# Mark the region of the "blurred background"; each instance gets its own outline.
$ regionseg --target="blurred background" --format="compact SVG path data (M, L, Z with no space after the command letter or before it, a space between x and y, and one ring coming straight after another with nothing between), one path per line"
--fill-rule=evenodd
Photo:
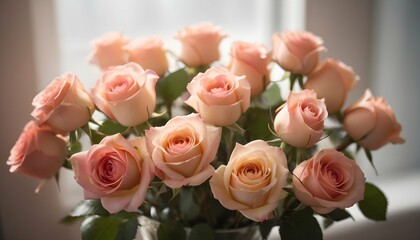
M374 171L362 154L357 160L366 172L367 181L373 182L385 192L389 201L388 222L377 223L364 219L358 209L353 207L351 212L356 221L348 220L335 224L323 233L326 239L420 239L420 160L416 153L420 140L420 132L417 126L420 115L420 80L416 73L419 67L420 51L420 1L414 0L395 1L391 0L310 0L215 0L209 1L187 0L156 0L152 1L136 0L1 0L0 5L0 88L1 94L0 141L0 193L0 239L80 239L79 224L65 225L58 223L82 197L82 193L74 181L72 173L66 170L61 171L60 189L54 181L50 181L39 195L33 192L39 181L21 175L9 173L6 163L10 151L26 123L30 120L32 98L55 77L66 72L76 73L89 90L100 73L98 67L88 64L86 58L91 50L90 40L110 31L120 31L130 38L158 35L163 37L167 48L176 49L178 43L173 38L174 33L185 26L204 21L210 21L222 27L229 37L221 44L225 54L230 42L237 39L263 43L271 49L271 36L274 32L288 30L306 30L322 37L328 50L322 57L334 57L353 67L360 77L360 81L351 93L346 105L350 104L361 96L366 88L370 88L374 95L383 97L388 100L403 128L402 135L407 141L403 146L388 145L372 154L379 176L375 175Z

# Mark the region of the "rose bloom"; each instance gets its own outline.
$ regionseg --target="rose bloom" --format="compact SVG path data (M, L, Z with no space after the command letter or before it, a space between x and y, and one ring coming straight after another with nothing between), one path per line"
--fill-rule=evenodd
M392 109L383 98L377 98L373 97L370 91L366 89L366 91L361 99L345 110L343 124L344 128L353 140L354 139L361 146L369 150L376 150L388 143L399 144L406 142L400 135L402 129L400 124L397 121L394 113Z
M156 72L160 76L164 75L168 69L168 63L165 51L163 48L163 42L161 38L157 37L153 37L145 39L137 39L130 42L124 47L128 54L128 61L137 63L141 65L145 69L150 69Z
M44 179L48 179L54 176L58 172L62 165L67 154L67 148L66 143L63 139L59 137L47 126L40 127L34 121L30 121L25 126L20 136L11 151L7 163L10 167L10 172L18 172L35 178Z
M74 172L76 181L84 190L86 199L101 199L102 206L111 213L116 213L122 210L133 212L142 204L145 198L148 187L155 174L155 168L147 152L144 138L136 138L127 140L120 134L115 134L104 138L99 144L94 145L87 151L80 152L72 155L70 159Z
M270 146L265 142L261 140L255 140L245 145L241 145L237 143L232 153L227 166L221 165L213 176L210 181L210 186L214 196L226 208L232 210L237 210L250 219L254 221L261 222L269 218L272 212L278 205L280 200L286 196L286 192L283 189L287 183L288 172L285 154L280 148Z
M97 65L103 70L111 66L121 65L127 63L127 55L124 49L124 45L128 44L128 39L123 36L121 32L110 32L96 39L92 40L91 44L94 49L88 56L88 62Z
M244 76L238 77L224 67L212 67L204 73L200 73L187 85L187 89L191 96L184 102L196 110L206 122L219 126L228 126L233 124L240 118L241 114L248 109L250 102L250 87Z
M198 114L191 114L186 116L177 116L168 121L165 126L159 127L153 127L146 131L147 148L157 168L157 175L165 184L171 188L179 188L183 186L196 186L201 184L213 175L214 169L211 163L215 158L221 138L221 128L216 127L205 124Z
M39 124L45 123L55 130L62 133L72 131L86 124L89 120L95 108L92 100L79 80L76 75L67 73L56 78L42 91L34 97L32 104L35 107L31 114Z
M333 149L323 149L310 159L302 162L293 170L293 186L296 198L304 204L312 207L313 210L321 214L326 214L337 208L345 209L364 199L365 178L362 171L355 161L346 157L343 153Z
M270 83L270 78L268 70L268 65L271 60L270 55L268 51L263 45L250 43L240 41L236 41L232 43L231 49L231 53L232 57L228 67L231 72L235 75L240 76L245 75L247 80L250 84L251 88L251 96L255 96L259 95L264 91L266 86Z
M277 110L277 114L274 121L274 125L275 131L283 141L295 147L302 148L308 148L313 146L322 137L324 126L324 121L327 117L328 113L323 99L317 99L315 91L306 89L299 92L290 92L286 103L281 106Z
M318 63L319 59L319 53L326 49L322 46L323 42L320 37L316 36L309 32L280 32L273 34L272 39L273 48L272 53L272 59L276 62L285 70L297 74L308 75L314 70Z
M215 25L211 23L206 22L195 25L186 27L180 31L174 36L181 41L182 47L180 56L180 60L186 65L190 67L195 67L208 65L220 58L219 47L220 42L225 36L220 27Z
M327 59L316 68L308 77L306 82L303 87L306 89L313 89L317 94L318 98L324 98L327 109L329 113L334 113L340 111L347 97L348 92L352 89L355 84L359 79L359 78L353 70L352 68L346 65L342 62L337 60L331 59Z
M151 70L144 71L142 67L136 63L131 62L127 64L110 68L102 74L101 78L97 80L95 87L92 90L92 95L95 103L99 109L111 119L125 126L135 126L145 122L151 115L155 109L156 99L155 85L159 77Z

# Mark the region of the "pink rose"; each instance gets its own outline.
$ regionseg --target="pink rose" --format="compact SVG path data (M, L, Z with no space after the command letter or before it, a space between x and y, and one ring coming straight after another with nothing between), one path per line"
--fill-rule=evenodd
M196 186L201 184L214 174L214 169L210 163L214 160L216 155L221 138L221 128L211 126L204 124L203 120L196 114L191 114L187 116L177 116L168 121L164 127L153 127L146 131L147 148L157 168L157 176L164 181L165 184L171 188L179 188L183 186Z
M317 94L318 98L324 98L327 109L329 113L334 113L340 111L347 97L348 92L350 91L358 80L358 77L351 67L347 66L343 62L331 59L327 59L322 63L308 76L307 81L304 86L304 88L309 89L313 89Z
M302 148L308 148L313 146L322 137L324 126L324 121L327 117L328 113L323 99L317 99L316 94L313 90L303 90L297 93L291 91L286 102L280 107L274 121L274 128L279 137L285 142L295 147Z
M92 146L90 150L77 153L72 155L70 160L73 167L76 181L85 190L85 198L101 199L102 206L111 213L116 213L122 210L133 212L142 204L145 198L148 187L155 174L155 168L147 152L144 138L135 138L127 141L120 133L114 135L105 137L100 143Z
M322 39L308 32L281 32L273 34L272 39L273 46L272 55L273 60L277 62L284 70L297 74L308 75L314 70L318 63L319 59L319 53L325 49L322 45L323 43Z
M182 49L180 59L184 64L190 67L195 67L208 65L220 58L219 47L220 42L225 36L220 27L208 22L186 27L180 31L174 36L181 41L182 45Z
M91 44L94 49L93 50L88 57L89 63L95 64L99 66L103 70L111 66L121 65L127 63L127 55L123 48L126 43L127 45L128 39L123 36L121 32L110 32L96 39L92 40Z
M364 198L365 177L362 171L355 161L346 157L342 152L339 152L334 149L324 149L308 160L304 161L297 166L293 172L293 186L296 198L304 204L313 208L313 210L321 214L326 214L332 211L336 208L345 208L350 207Z
M103 73L100 79L98 79L95 86L92 90L93 99L98 108L111 119L125 126L135 126L145 122L151 115L155 109L156 99L155 85L158 79L158 77L152 70L144 71L142 67L136 63L131 62L127 64L110 68Z
M163 42L161 38L157 37L154 37L146 39L138 39L134 40L127 44L124 48L128 54L128 61L135 62L139 64L145 69L150 69L156 72L160 76L164 75L168 69L168 63L165 51L163 48Z
M33 121L30 121L25 126L19 138L14 146L11 150L7 163L10 167L10 172L18 172L33 177L41 179L48 179L54 176L58 172L62 165L67 154L67 149L66 142L52 131L46 126L40 127Z
M271 61L269 52L263 45L248 43L247 42L235 41L231 47L231 53L232 57L229 66L230 71L235 75L240 76L245 75L247 80L250 84L251 88L251 96L255 96L259 95L264 91L266 86L270 83L270 78L268 69L268 65Z
M35 108L32 113L32 115L40 125L41 124L45 123L58 132L67 132L75 130L88 122L95 108L92 100L79 80L76 75L70 74L64 74L56 78L49 85L34 98L32 104Z
M244 76L238 77L228 70L221 67L212 67L204 73L200 73L187 85L187 89L191 96L184 102L196 110L206 122L219 126L228 126L233 124L238 120L242 113L248 109L250 102L250 87Z
M213 176L210 181L210 186L214 196L226 208L232 210L237 210L250 219L254 221L261 222L269 218L272 212L278 205L280 200L286 196L286 192L283 189L287 183L288 170L285 155L280 148L270 146L265 142L261 140L256 140L244 145L237 144L232 153L227 166L221 165Z
M369 150L376 150L388 143L399 144L406 142L400 135L402 129L400 124L397 121L394 112L383 98L374 98L369 90L366 91L362 98L351 106L345 110L343 124L344 128L353 140L354 139L361 146Z

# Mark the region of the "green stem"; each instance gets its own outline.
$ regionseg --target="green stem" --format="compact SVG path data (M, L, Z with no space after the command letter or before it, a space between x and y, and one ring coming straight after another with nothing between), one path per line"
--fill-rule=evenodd
M346 149L350 144L354 143L354 140L347 135L347 137L346 135L342 143L338 146L337 146L336 150L338 151L342 151Z

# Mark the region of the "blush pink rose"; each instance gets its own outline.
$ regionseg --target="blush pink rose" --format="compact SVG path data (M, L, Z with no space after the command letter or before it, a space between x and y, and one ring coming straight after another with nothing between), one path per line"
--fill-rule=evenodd
M286 192L283 189L287 183L288 172L285 154L280 148L270 146L265 142L261 140L256 140L244 145L237 144L232 153L227 166L221 165L210 180L210 186L214 196L226 208L232 210L238 210L246 217L254 221L261 222L269 218L272 212L278 205L280 200L286 196Z
M216 127L205 124L201 118L196 114L192 114L185 116L177 116L168 121L164 127L153 127L146 131L147 148L157 168L157 175L165 184L171 188L179 188L183 186L196 186L201 184L213 175L214 169L211 163L215 158L221 138L221 128Z
M95 86L92 90L92 95L95 103L99 109L111 119L125 126L135 126L145 122L150 117L154 110L156 105L156 97L155 86L159 77L151 70L144 71L142 67L136 63L130 62L130 63L123 65L110 68L103 73L100 79L98 79Z
M34 108L32 115L40 125L41 124L45 123L58 132L66 132L73 131L86 124L89 120L95 108L92 100L79 80L76 75L70 74L68 73L56 78L42 91L34 98L32 104Z
M285 142L297 148L307 148L311 147L319 141L323 133L324 125L324 121L327 117L328 113L323 99L317 99L316 93L312 90L308 90L307 89L296 93L291 91L286 102L286 103L279 107L277 114L274 121L274 128L279 137Z
M297 74L308 75L314 70L318 63L319 59L319 53L326 49L322 46L323 42L320 37L316 36L309 32L280 32L273 34L272 39L273 48L272 53L272 59L276 62L285 70Z
M25 126L19 138L11 150L7 163L10 167L10 172L16 172L40 179L48 179L54 176L58 172L62 165L67 154L67 149L66 142L52 131L46 126L40 127L33 121L30 121Z
M128 54L128 61L137 63L145 69L150 69L156 72L160 76L164 75L168 69L168 62L165 51L163 48L163 42L161 38L157 37L152 37L145 39L138 39L130 41L124 48Z
M119 133L114 135L105 137L99 144L94 145L87 151L80 152L72 155L70 159L74 172L76 182L85 190L85 199L101 199L102 206L111 213L116 213L122 210L132 212L136 211L143 202L145 198L148 187L155 174L155 168L147 152L144 138L136 138L127 140Z
M92 40L91 44L94 50L89 54L88 59L89 63L95 64L103 70L111 66L115 66L120 65L127 63L127 54L124 49L124 46L128 43L128 39L123 36L121 32L111 32L103 35L96 39Z
M355 85L359 78L353 70L352 68L346 65L342 62L337 60L331 59L327 59L316 68L308 77L306 82L303 87L306 89L313 89L317 94L317 98L324 98L327 109L329 113L334 113L340 111L347 97L348 93Z
M196 110L204 120L205 122L219 126L228 126L233 124L240 118L241 114L248 109L250 102L250 87L244 76L238 77L224 67L212 67L204 73L200 73L187 85L187 89L191 96L184 102Z
M367 89L362 98L351 106L345 110L343 124L344 128L353 140L354 139L361 146L369 150L376 150L388 143L399 144L406 142L400 135L402 129L401 125L397 122L395 115L392 109L383 98L377 98L373 97L370 91Z
M355 161L346 157L343 153L333 149L323 149L310 159L302 162L293 170L293 186L296 198L304 204L313 208L313 210L321 214L326 214L337 208L345 209L364 199L365 178L362 171Z
M180 60L186 65L190 67L206 66L219 59L220 57L219 49L219 45L221 41L225 36L220 27L215 25L211 23L206 22L195 25L186 27L180 31L174 36L181 41L182 48L180 56Z
M247 80L250 84L251 88L251 96L255 96L259 95L264 91L266 86L270 83L270 78L268 69L268 65L271 60L270 55L268 51L263 45L250 43L240 41L236 41L232 43L231 49L231 53L232 57L228 67L231 72L235 75L240 76L245 75Z

